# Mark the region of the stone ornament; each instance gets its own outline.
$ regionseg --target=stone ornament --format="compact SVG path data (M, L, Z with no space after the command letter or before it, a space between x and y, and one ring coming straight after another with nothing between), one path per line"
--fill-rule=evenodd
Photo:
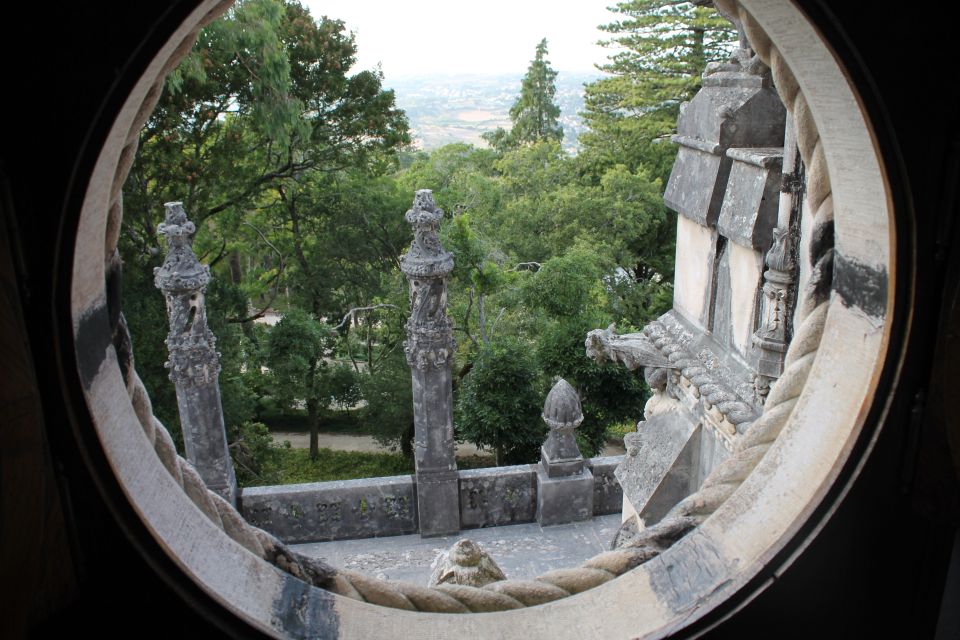
M209 267L200 263L192 248L196 226L188 219L181 202L165 203L165 221L158 226L158 232L167 238L169 250L162 266L154 270L155 284L165 295L169 326L166 342L170 359L164 364L169 370L169 378L175 385L186 454L190 463L195 466L206 486L235 506L238 492L235 474L228 448L218 378L220 370L219 355L215 349L216 340L207 323L204 299L205 288L211 279Z
M491 556L476 543L468 539L464 538L454 543L450 549L439 554L432 563L433 570L427 586L432 587L443 584L472 586L481 587L497 581L506 580L506 576Z
M585 341L586 355L598 364L603 364L608 361L621 364L632 371L642 367L655 369L660 368L670 369L678 367L665 356L644 333L616 334L616 326L612 323L606 330L593 330L588 333Z
M583 470L584 462L574 434L576 428L582 423L584 418L579 397L575 389L561 377L555 384L547 396L542 413L543 420L550 428L548 438L541 448L541 464L549 477L556 477L580 474Z
M162 266L154 270L155 284L165 295L170 330L166 342L170 357L165 366L170 370L169 377L174 383L192 386L216 384L220 368L218 355L215 349L216 339L207 324L204 300L205 287L211 279L209 267L200 263L191 247L196 229L193 222L189 220L180 202L165 203L165 222L158 225L158 232L167 238L169 250Z
M453 255L443 250L439 240L439 230L444 211L437 207L429 189L416 190L412 207L405 215L406 221L412 225L414 237L408 252L401 257L399 266L410 282L410 316L406 324L407 338L404 343L405 356L411 372L414 413L414 455L415 459L418 523L421 536L446 535L459 531L458 484L452 416L452 367L456 344L453 337L453 323L447 315L447 277L454 267Z
M789 232L781 226L773 231L773 243L765 258L767 269L764 273L763 295L761 301L761 324L752 337L752 343L757 351L757 370L754 382L757 401L763 405L768 394L771 382L779 378L783 371L785 356L792 336L788 319L796 299L795 266L791 252L791 240Z
M442 209L436 206L431 190L423 189L416 192L412 208L405 213L405 220L413 226L414 238L409 251L401 257L401 269L410 282L411 314L406 326L408 339L403 344L408 365L420 369L452 366L452 359L456 346L453 336L453 323L446 314L447 296L446 278L453 269L454 263L452 254L443 250L439 240L439 226L444 214Z

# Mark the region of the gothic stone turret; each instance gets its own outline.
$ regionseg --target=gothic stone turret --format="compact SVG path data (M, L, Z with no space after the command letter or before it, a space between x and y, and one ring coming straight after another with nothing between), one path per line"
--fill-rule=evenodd
M163 265L155 269L155 286L165 294L169 325L166 342L169 353L168 367L170 379L175 385L187 459L197 470L207 486L236 506L237 484L227 444L218 379L220 368L214 337L207 324L203 294L211 276L208 267L199 262L192 248L195 225L189 220L180 202L165 203L165 222L159 225L158 232L167 238L169 250Z

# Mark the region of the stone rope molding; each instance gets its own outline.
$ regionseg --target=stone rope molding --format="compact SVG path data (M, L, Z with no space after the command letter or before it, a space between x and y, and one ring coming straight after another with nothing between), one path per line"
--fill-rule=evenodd
M143 431L167 471L201 512L228 536L255 555L305 582L346 597L386 607L425 612L448 613L492 612L539 605L579 593L612 580L659 555L716 511L749 475L783 429L806 382L822 339L833 269L833 207L825 157L817 126L795 77L767 34L737 0L714 0L720 10L739 17L748 38L759 58L770 67L778 94L794 121L799 151L807 169L807 206L815 212L810 250L811 276L794 316L798 328L786 355L784 373L771 387L762 415L749 426L730 458L713 470L699 490L676 505L661 521L623 541L623 547L596 555L578 567L551 571L531 580L503 580L479 588L457 585L424 586L381 580L352 571L338 569L295 552L269 533L247 523L231 504L207 488L193 466L177 454L171 436L152 412L150 400L134 366L129 334L119 306L121 265L117 246L122 218L122 187L137 151L138 135L160 96L165 77L191 49L200 28L222 14L233 2L226 0L209 12L197 28L180 44L142 104L122 152L111 192L106 238L107 288L113 338L129 396Z

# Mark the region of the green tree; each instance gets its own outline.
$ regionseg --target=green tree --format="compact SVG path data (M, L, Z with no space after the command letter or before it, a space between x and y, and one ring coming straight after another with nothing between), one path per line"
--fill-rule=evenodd
M393 92L382 89L379 71L348 73L357 58L354 38L341 21L325 18L314 19L299 2L279 0L243 0L202 30L192 51L168 79L154 111L140 135L139 149L124 191L124 226L120 242L128 286L125 303L138 353L148 353L154 343L156 356L139 358L139 370L160 414L176 429L176 403L163 367L166 324L161 295L152 288L152 271L164 257L156 233L164 201L181 200L198 228L195 245L198 256L215 271L208 296L208 316L222 355L221 382L228 428L232 434L247 421L259 393L257 347L250 303L263 310L282 292L291 291L293 300L323 316L340 318L343 309L361 303L347 289L367 291L372 299L409 233L401 219L395 224L382 217L395 209L396 188L383 174L394 167L394 153L410 140L405 115L396 107ZM302 252L309 262L306 271L296 251L292 219L284 214L282 194L297 194L311 188L310 210L302 213Z
M493 448L497 465L531 462L537 458L537 453L546 436L547 428L540 417L544 398L531 346L514 337L504 337L481 349L469 374L465 377L457 398L456 426L458 437L466 439L482 447Z
M708 62L728 57L738 34L733 26L713 9L677 0L624 0L610 8L619 19L599 27L613 36L603 44L617 49L608 62L598 67L610 75L586 85L584 120L590 130L579 137L585 158L592 165L601 167L621 163L634 170L642 164L648 166L656 178L667 179L676 151L667 138L675 129L681 103L690 100L700 88L702 74Z
M300 400L306 404L310 434L310 456L315 459L318 454L318 439L321 414L335 403L353 405L360 399L357 382L350 367L329 362L335 337L333 330L305 312L295 309L286 313L280 321L270 330L267 359L273 384L273 394L286 407L290 407Z
M140 135L140 147L124 192L127 236L142 253L156 246L157 203L180 199L199 228L210 217L226 218L206 231L228 238L241 218L257 204L261 195L287 180L314 170L328 173L373 162L383 153L409 143L408 123L402 111L396 108L393 92L381 89L382 74L371 70L347 75L356 58L356 44L342 21L325 18L315 20L301 4L276 0L245 0L201 31L194 49L169 78L155 110Z
M599 366L585 356L584 337L589 330L605 326L612 320L608 290L603 278L612 268L611 261L600 254L595 247L580 243L562 255L549 259L525 285L525 297L530 307L543 314L537 326L537 359L544 376L563 376L580 394L585 419L576 433L585 456L596 455L602 448L608 427L642 415L645 390L643 381L633 373L621 367Z
M550 68L547 56L547 41L545 37L536 47L535 58L531 62L526 74L522 81L520 94L509 113L513 126L509 133L501 128L482 136L495 150L502 151L520 144L531 143L548 140L560 141L563 137L563 129L559 122L560 108L555 102L556 89L555 80L558 73Z
M526 76L522 80L521 94L510 110L510 116L513 123L511 134L514 139L521 143L530 143L545 140L562 140L563 130L558 121L561 109L554 102L556 91L555 80L558 73L550 68L547 57L547 41L545 37L536 47L535 57L528 68Z

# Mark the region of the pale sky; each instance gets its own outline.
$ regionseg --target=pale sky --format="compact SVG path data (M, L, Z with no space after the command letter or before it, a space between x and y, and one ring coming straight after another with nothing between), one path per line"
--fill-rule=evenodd
M536 46L543 37L548 38L548 58L556 71L592 71L594 63L605 63L609 50L594 44L608 35L598 30L597 25L613 22L615 15L607 10L616 0L418 0L301 0L315 18L325 15L343 20L356 35L359 69L371 68L380 62L387 80L393 77L455 73L524 73L534 56Z

